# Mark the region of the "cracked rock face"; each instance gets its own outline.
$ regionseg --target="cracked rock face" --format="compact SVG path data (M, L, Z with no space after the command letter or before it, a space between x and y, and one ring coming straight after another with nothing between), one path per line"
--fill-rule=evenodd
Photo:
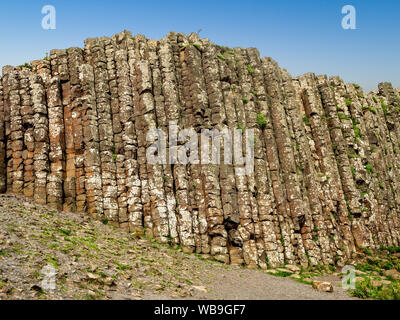
M10 192L31 197L40 204L48 204L60 210L82 212L129 231L153 237L161 243L182 247L184 251L210 255L223 263L244 264L256 268L278 267L284 264L308 266L329 264L343 266L356 249L396 246L400 245L400 91L388 83L381 83L376 91L365 94L358 85L345 83L338 77L329 78L309 73L295 79L270 58L261 58L256 49L228 48L217 46L195 34L170 33L162 40L153 40L125 31L110 38L105 37L86 39L84 49L53 50L47 59L32 62L28 67L4 67L0 82L0 192ZM200 137L202 129L254 129L254 173L245 176L237 175L238 166L226 164L152 164L147 161L147 131L161 129L168 141L177 135L168 125L176 122L178 130L191 129ZM180 141L177 147L167 145L167 154L173 153L182 146Z

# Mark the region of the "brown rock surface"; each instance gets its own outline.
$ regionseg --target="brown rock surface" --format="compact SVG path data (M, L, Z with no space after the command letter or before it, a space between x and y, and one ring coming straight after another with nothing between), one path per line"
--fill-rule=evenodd
M313 281L313 285L312 283L313 288L321 292L333 292L333 287L331 283L327 282L317 281Z

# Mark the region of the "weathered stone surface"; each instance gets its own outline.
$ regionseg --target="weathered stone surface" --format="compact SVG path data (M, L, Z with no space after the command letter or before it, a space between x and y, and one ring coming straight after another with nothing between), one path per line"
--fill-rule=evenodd
M162 243L182 247L183 251L209 255L221 262L266 269L285 265L293 273L301 266L331 265L344 266L356 250L400 245L400 99L400 92L389 83L381 83L376 91L365 94L358 85L346 84L338 77L317 76L311 73L295 78L270 58L261 58L256 49L230 48L217 46L193 33L188 36L173 31L159 41L125 31L114 36L86 40L84 49L53 50L48 58L20 67L5 66L0 81L0 191L19 193L59 209L86 212L93 217L138 234L144 233ZM180 141L177 130L190 130L201 141L202 130L217 129L221 132L254 129L254 173L239 175L242 165L224 162L226 144L221 140L221 164L210 164L201 157L197 163L149 163L146 154L151 143L146 138L150 129L161 129L166 138L168 159L183 149L186 141ZM330 285L320 284L323 290L330 290Z
M321 292L333 292L333 287L331 283L327 282L317 281L313 281L312 285L314 289L315 289Z
M0 81L0 192L3 193L5 192L7 188L6 183L6 148L5 127L5 115L4 94L4 90L3 83L4 82Z

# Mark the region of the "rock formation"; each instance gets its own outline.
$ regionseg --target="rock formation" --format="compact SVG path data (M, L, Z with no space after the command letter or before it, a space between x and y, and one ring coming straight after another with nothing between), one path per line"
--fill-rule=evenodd
M345 83L338 77L317 76L311 73L294 78L270 58L260 58L257 49L229 48L217 46L195 34L170 33L162 40L153 40L125 31L114 36L86 40L84 49L53 50L45 59L18 67L4 67L0 83L0 191L21 194L60 210L86 212L93 217L136 233L144 233L162 243L182 247L183 251L209 255L222 262L264 268L290 264L311 265L344 265L357 249L396 246L400 245L400 92L389 83L380 83L379 90L366 94L358 85ZM145 137L149 129L161 128L168 137L170 121L175 121L180 128L209 129L255 129L255 172L247 176L235 176L235 167L227 164L215 165L149 164L146 160L146 151L150 144Z

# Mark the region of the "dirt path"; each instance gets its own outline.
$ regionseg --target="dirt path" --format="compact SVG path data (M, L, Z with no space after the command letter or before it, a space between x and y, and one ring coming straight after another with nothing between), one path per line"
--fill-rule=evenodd
M203 278L201 282L207 289L207 294L198 289L194 290L192 299L231 300L352 300L357 300L349 296L348 293L341 288L336 286L333 293L322 293L315 290L309 285L303 284L289 278L284 278L272 276L258 270L246 270L234 268L230 270L217 270L211 274ZM145 299L168 299L170 297L151 294L146 294Z
M338 287L331 293L321 293L314 290L311 286L300 283L292 279L271 276L260 270L251 270L224 265L160 245L148 239L137 239L123 231L89 219L83 215L56 211L48 207L35 204L29 200L11 195L0 195L0 299L196 299L249 299L254 300L277 299L281 300L292 299L351 299L345 291ZM43 280L46 276L43 267L52 265L56 273L56 289L52 291L47 289Z

